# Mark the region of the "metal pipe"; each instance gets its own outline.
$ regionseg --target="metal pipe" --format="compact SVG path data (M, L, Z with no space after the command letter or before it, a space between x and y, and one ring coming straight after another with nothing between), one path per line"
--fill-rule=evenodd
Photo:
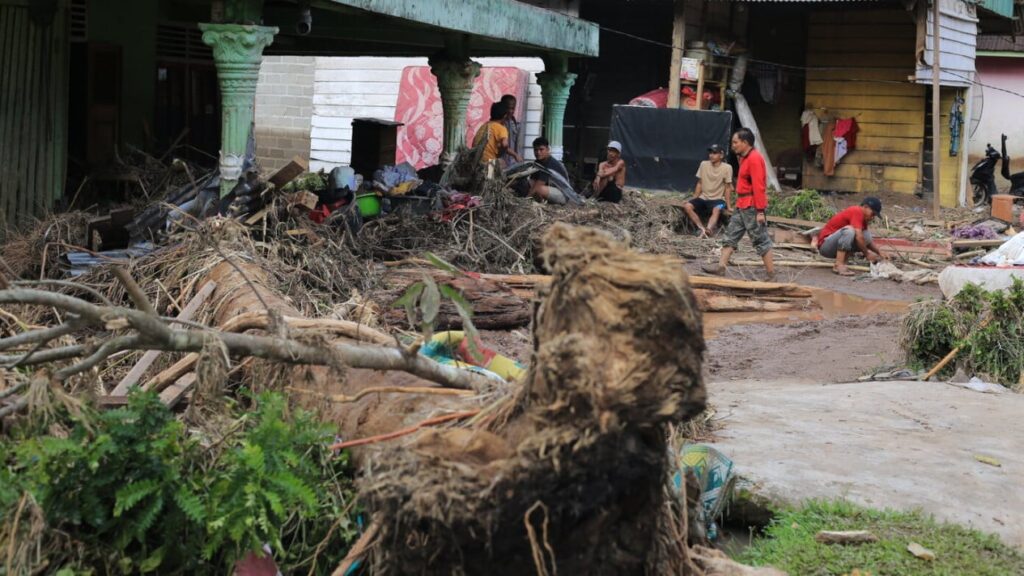
M299 0L299 18L296 24L296 32L300 35L307 35L311 32L312 26L312 18L310 0Z

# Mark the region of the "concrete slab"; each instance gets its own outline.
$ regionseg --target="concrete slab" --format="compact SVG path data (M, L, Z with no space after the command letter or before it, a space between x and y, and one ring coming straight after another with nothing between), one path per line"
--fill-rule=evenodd
M774 501L792 503L811 498L842 498L876 508L921 509L940 520L963 524L998 535L1010 545L1024 549L1024 395L981 393L941 383L909 382L880 382L824 385L792 382L736 381L710 384L711 400L723 421L716 446L734 461L741 476L755 483L755 492ZM994 458L1001 467L980 462L975 456Z

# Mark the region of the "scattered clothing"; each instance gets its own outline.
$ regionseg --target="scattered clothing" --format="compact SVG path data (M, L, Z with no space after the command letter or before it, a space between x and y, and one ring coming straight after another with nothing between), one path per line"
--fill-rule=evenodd
M501 121L490 121L481 126L474 138L474 146L484 145L481 162L489 162L498 158L500 150L500 143L503 141L508 142L509 134L507 129Z
M863 209L859 206L851 206L841 211L832 217L822 229L818 239L818 246L821 247L830 236L836 232L847 227L857 230L867 230L869 224L865 221Z
M702 161L696 174L701 186L701 193L700 198L709 201L724 201L726 189L733 182L733 169L731 165L725 162L720 162L717 167L709 160Z
M732 216L726 229L723 246L736 249L744 234L748 235L758 255L763 256L771 250L772 242L768 234L767 226L757 222L758 209L752 207L742 208L738 207Z
M477 339L475 350L463 331L449 331L436 334L420 350L420 354L436 361L441 364L452 366L480 373L493 378L508 381L519 379L525 374L525 366L486 347Z
M698 515L703 521L708 540L716 541L719 533L717 522L724 513L729 502L737 479L732 461L718 450L710 446L701 444L686 444L680 451L676 463L677 469L673 477L673 483L677 491L682 491L685 480L685 476L688 472L694 475L701 487L700 503L702 509Z
M845 226L839 230L831 233L822 241L819 237L819 254L827 258L836 258L837 251L850 252L857 250L856 241L856 229L852 226ZM862 228L865 244L872 243L872 236L870 232Z

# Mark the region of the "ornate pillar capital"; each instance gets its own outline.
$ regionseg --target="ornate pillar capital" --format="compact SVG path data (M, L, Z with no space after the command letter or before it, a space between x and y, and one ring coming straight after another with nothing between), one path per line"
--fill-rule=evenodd
M441 96L444 119L444 148L441 163L446 164L452 161L460 146L465 145L466 125L466 114L475 79L480 74L481 64L468 59L454 59L442 55L431 57L428 62L432 72L437 79L439 91Z
M220 188L221 196L228 194L241 176L243 160L249 135L253 121L256 90L263 51L273 40L278 28L252 25L199 23L204 43L212 47L220 87L222 103L222 126L220 160Z
M563 149L563 134L564 116L571 90L578 75L556 68L555 71L547 71L536 74L537 81L541 88L543 105L543 112L544 136L549 141L552 154L561 161Z

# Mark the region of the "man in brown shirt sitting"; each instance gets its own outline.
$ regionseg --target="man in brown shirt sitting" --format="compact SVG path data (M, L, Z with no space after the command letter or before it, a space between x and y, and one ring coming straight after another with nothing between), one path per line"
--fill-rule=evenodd
M731 202L733 175L732 165L724 162L725 152L721 146L714 144L708 148L709 160L701 162L696 175L698 179L693 197L684 206L684 210L689 218L697 227L702 237L710 236L715 234L720 215L723 210L731 209ZM708 218L707 228L703 225L702 218Z

